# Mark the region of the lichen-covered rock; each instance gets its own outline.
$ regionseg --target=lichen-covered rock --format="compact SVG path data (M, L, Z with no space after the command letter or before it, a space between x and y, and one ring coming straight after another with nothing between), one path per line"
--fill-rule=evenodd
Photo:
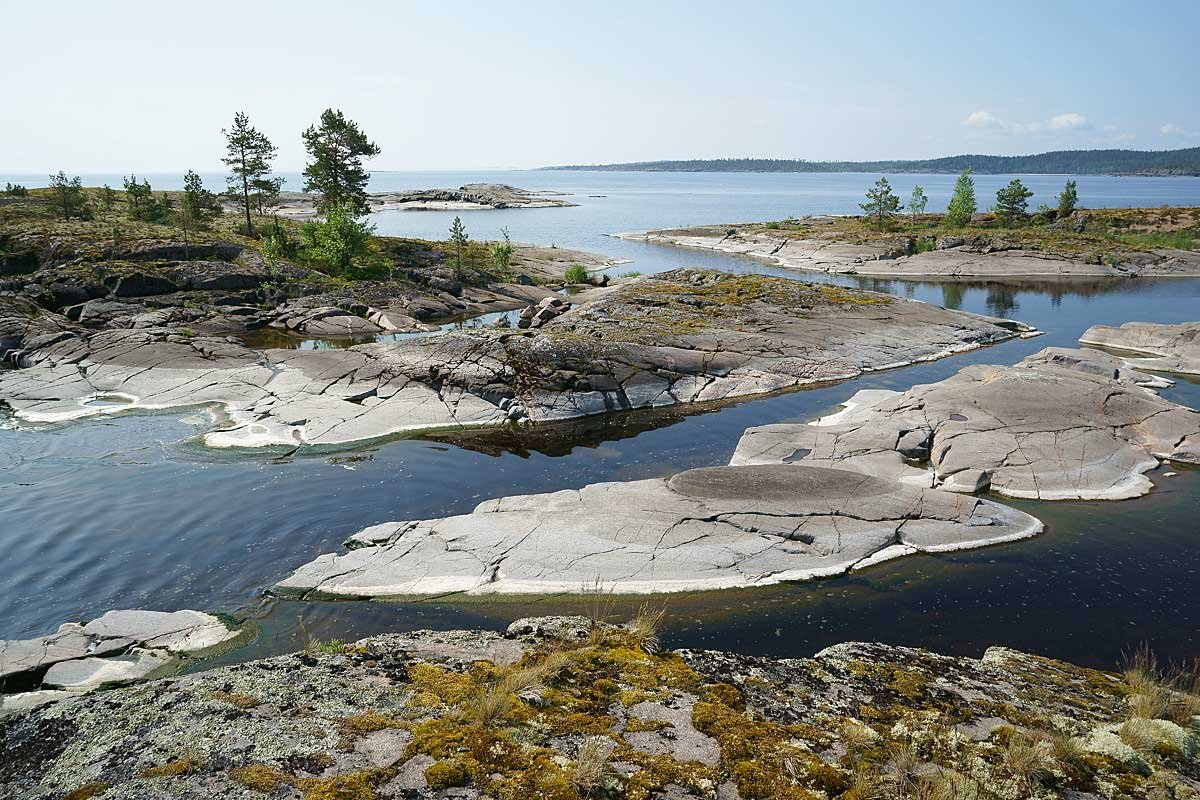
M1128 699L1137 689L1120 677L1006 649L992 648L980 659L946 657L922 650L866 643L837 645L806 659L769 659L712 651L646 652L647 629L592 622L586 639L525 636L519 643L491 632L459 631L382 635L348 645L320 645L303 652L56 702L0 720L0 794L7 798L58 798L86 790L112 798L174 797L437 798L460 797L539 798L762 798L965 797L994 799L1195 797L1199 730L1175 719L1131 717ZM520 631L574 628L545 620L513 623ZM490 656L507 646L512 657L495 662Z

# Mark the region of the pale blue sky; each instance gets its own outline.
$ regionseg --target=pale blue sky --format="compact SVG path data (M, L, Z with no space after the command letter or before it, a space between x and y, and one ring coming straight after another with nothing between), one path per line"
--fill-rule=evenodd
M327 106L340 107L383 147L373 169L464 169L677 158L761 156L825 159L919 158L970 152L1014 154L1065 148L1122 147L1153 149L1200 146L1200 2L829 3L767 2L518 2L245 2L0 2L4 52L0 171L209 170L220 166L221 130L240 109L279 146L278 169L296 169L304 163L299 133Z

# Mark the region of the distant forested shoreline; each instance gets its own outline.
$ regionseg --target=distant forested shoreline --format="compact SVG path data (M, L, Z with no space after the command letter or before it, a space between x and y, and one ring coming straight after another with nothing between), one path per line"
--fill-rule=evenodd
M1200 176L1200 147L1162 151L1142 151L1118 149L1094 150L1067 150L1020 156L1001 156L972 154L920 160L850 161L814 161L799 159L736 158L695 160L671 160L589 165L563 165L543 167L548 170L675 172L785 172L958 173L970 167L976 174L1090 174L1168 176Z

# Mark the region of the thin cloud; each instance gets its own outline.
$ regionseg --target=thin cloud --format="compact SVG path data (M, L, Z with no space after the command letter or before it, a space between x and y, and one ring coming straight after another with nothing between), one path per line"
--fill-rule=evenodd
M1063 112L1043 121L1013 122L1001 119L990 111L980 110L971 113L961 122L965 126L985 130L998 130L1020 136L1036 134L1046 131L1061 132L1075 130L1085 130L1091 126L1087 115L1077 112Z
M1050 119L1048 123L1048 127L1053 130L1065 130L1088 127L1088 118L1086 115L1074 112L1067 112L1055 116Z
M1189 137L1195 135L1176 123L1165 123L1160 128L1160 133L1166 136L1174 136Z

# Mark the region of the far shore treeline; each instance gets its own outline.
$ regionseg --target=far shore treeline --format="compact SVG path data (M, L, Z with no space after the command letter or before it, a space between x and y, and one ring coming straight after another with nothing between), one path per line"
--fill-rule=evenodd
M543 168L550 170L678 172L770 172L793 173L853 172L898 173L959 173L970 168L975 174L1042 174L1180 176L1200 176L1200 147L1160 151L1140 151L1120 149L1056 151L1024 156L1001 156L972 154L920 160L848 161L814 161L799 159L735 158L692 160L665 160L606 164L553 166Z

